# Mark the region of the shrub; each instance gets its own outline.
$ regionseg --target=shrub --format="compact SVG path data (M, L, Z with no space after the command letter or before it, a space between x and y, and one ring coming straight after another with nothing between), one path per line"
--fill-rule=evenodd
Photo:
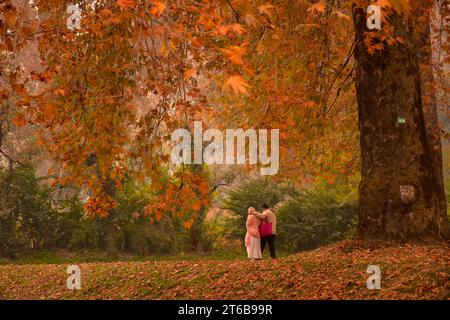
M309 191L302 191L292 200L287 202L277 210L278 221L277 226L277 240L279 247L287 251L296 251L312 249L317 247L344 239L351 235L355 230L357 219L357 207L354 202L344 203L338 203L334 194L328 190L316 190Z
M242 250L242 245L244 237L244 234L239 235L241 239L233 237L232 229L228 227L233 224L233 219L223 214L219 214L210 220L205 220L203 226L203 236L202 245L205 252L217 251L224 252L234 252Z
M50 195L50 190L44 186L39 185L35 176L33 168L25 167L14 169L10 171L0 171L0 255L13 258L28 250L34 249L47 248L52 246L56 243L58 218L54 213L52 206Z
M175 223L167 216L163 221L152 224L146 216L136 214L142 212L149 199L148 195L131 181L126 182L124 188L117 191L118 207L112 210L107 218L89 217L84 215L81 202L78 198L78 193L68 188L55 187L51 188L38 181L32 167L22 167L7 171L0 171L0 239L0 256L13 259L32 251L55 249L63 249L72 251L89 250L102 250L112 254L123 252L142 255L149 254L171 253L177 250L177 237L186 237L186 233L180 224Z

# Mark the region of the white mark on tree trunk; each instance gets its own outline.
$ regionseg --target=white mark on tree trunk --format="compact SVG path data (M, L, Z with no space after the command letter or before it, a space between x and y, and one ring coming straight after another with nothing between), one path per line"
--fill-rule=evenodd
M413 202L415 199L415 190L414 186L408 185L404 185L399 187L400 193L400 197L403 203L405 203L405 204Z

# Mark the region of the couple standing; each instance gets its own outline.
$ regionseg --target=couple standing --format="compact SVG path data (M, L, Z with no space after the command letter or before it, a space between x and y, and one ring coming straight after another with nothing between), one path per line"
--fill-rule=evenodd
M276 215L270 210L268 204L262 204L262 212L257 212L255 208L252 207L248 208L248 215L246 225L247 232L245 238L245 243L249 259L256 260L262 259L262 253L268 243L270 252L271 258L276 259L275 245L276 225Z

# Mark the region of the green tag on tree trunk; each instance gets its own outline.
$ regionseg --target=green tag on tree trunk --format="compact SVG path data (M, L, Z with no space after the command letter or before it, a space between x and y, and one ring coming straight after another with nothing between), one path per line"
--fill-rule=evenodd
M398 123L401 124L405 124L406 123L406 119L403 117L398 117Z

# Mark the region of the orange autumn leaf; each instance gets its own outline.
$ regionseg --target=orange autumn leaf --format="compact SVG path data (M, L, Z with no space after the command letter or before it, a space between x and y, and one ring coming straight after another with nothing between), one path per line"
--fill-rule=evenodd
M249 26L253 27L257 27L259 23L259 22L254 16L250 14L246 14L244 18L245 23Z
M258 11L262 14L265 14L269 16L270 18L271 14L271 10L273 10L273 5L269 4L263 4L265 5L261 5L258 7Z
M326 6L325 4L321 2L317 2L309 7L308 12L318 12L322 13L325 12Z
M87 290L83 294L84 298L123 299L124 295L130 299L140 299L150 294L162 299L213 299L219 295L224 297L232 294L234 299L318 299L373 299L375 293L365 287L369 276L366 272L367 261L379 261L388 266L384 272L390 284L375 294L381 299L442 299L448 296L447 284L450 274L448 268L448 247L444 245L430 245L416 244L410 245L369 247L358 240L345 240L311 251L302 251L287 258L281 257L276 266L276 272L272 272L261 282L259 274L255 274L255 265L239 259L211 261L153 261L149 263L130 261L93 262L85 267L95 271L89 275L89 284L100 289L93 291ZM56 282L59 278L64 265L20 265L20 273L16 267L2 268L2 285L8 288L12 299L23 299L25 295L34 299L55 297L55 287L44 284L50 280ZM110 286L105 286L105 275L112 275L127 281L115 281L112 291ZM171 285L161 289L164 283L160 279L170 279ZM263 290L267 287L278 288L284 285L282 290ZM304 265L322 266L305 270ZM36 273L44 275L39 277L31 277L27 275ZM230 275L239 279L239 281L229 281ZM262 261L263 266L267 265L272 269L270 262ZM26 288L20 287L23 282L30 283ZM410 274L415 275L415 281L410 281ZM242 282L255 284L243 286ZM29 288L40 288L35 291Z
M336 181L336 176L334 175L332 176L330 176L326 178L326 181L330 184L334 184Z
M165 10L166 6L165 5L162 1L152 1L152 5L151 10L150 10L153 15L158 16L162 15L162 14Z
M405 44L405 40L400 36L396 37L397 42L402 43L400 44Z
M195 211L199 211L201 208L201 203L199 202L195 202L192 206L193 210Z
M22 114L18 114L12 121L13 124L19 127L22 127L26 124L26 120L24 115Z
M217 33L221 35L226 35L231 31L232 31L239 35L242 35L246 33L246 32L245 28L240 24L236 23L235 24L227 25L222 25L217 27Z
M58 88L58 89L54 91L55 96L65 96L65 90L61 88Z
M235 64L239 65L243 65L244 64L243 57L244 56L246 51L246 47L235 46L231 46L228 48L221 49L221 51L224 55L226 57L232 62Z
M391 4L389 0L379 0L372 4L377 5L383 8L386 7L391 7Z
M196 71L196 69L195 68L191 68L187 70L184 73L184 79L187 80L188 80L195 75Z
M53 118L56 112L56 107L52 104L46 104L45 106L44 104L42 111L44 116L48 119L49 119Z
M45 82L49 82L52 77L52 76L51 72L47 71L44 72L39 75L40 80Z
M112 13L112 11L108 9L104 8L106 9L102 9L100 12L100 15L103 17L107 17L111 15Z
M238 94L244 93L245 94L250 86L240 75L233 75L235 76L231 76L227 79L222 87L222 90L227 91L225 90L230 90L235 93Z
M192 226L194 221L195 220L191 219L187 221L183 223L183 224L185 228L186 229L190 229Z
M379 0L373 4L377 5L383 8L392 8L399 13L403 11L404 12L411 12L411 4L406 0Z
M118 5L123 8L125 9L134 7L134 1L132 0L117 0L117 5Z
M246 33L246 32L245 28L240 24L237 23L230 25L230 30L231 30L240 35L242 35Z
M335 14L338 18L343 19L347 21L349 21L352 19L349 16L339 11L334 11L333 14Z

